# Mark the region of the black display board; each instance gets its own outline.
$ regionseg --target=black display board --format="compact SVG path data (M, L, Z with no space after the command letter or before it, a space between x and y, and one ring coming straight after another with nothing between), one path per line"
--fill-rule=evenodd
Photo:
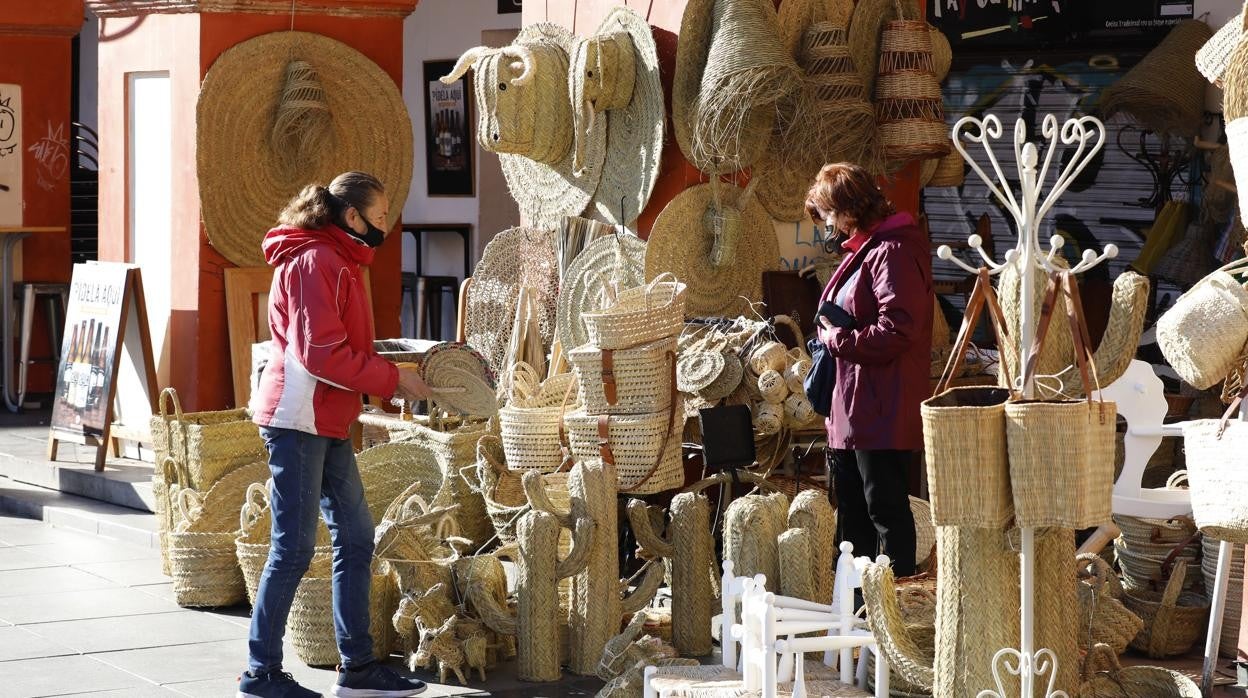
M1193 2L1167 0L927 0L927 17L929 22L943 31L956 51L981 49L990 50L1069 46L1073 42L1091 42L1105 48L1155 43L1174 25L1193 16Z

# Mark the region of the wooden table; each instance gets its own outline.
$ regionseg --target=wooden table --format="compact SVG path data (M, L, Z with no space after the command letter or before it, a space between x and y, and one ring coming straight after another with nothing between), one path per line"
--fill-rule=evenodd
M3 295L1 312L2 324L0 335L3 346L0 358L3 362L3 367L0 371L0 380L3 386L3 398L5 406L12 412L17 412L21 409L16 395L13 374L13 346L14 342L13 307L14 256L21 241L34 234L55 233L64 233L68 228L61 226L0 226L0 238L2 246L2 256L0 256L0 291Z

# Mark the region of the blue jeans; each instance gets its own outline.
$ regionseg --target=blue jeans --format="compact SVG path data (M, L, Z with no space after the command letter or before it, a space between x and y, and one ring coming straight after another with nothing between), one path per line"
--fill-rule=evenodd
M313 558L319 513L323 513L330 532L333 547L332 586L335 635L342 667L357 667L373 661L373 640L369 631L370 568L374 546L374 528L350 440L327 438L288 429L260 428L269 454L272 483L270 494L272 531L271 549L257 591L249 634L249 668L253 673L280 670L286 621L298 585Z

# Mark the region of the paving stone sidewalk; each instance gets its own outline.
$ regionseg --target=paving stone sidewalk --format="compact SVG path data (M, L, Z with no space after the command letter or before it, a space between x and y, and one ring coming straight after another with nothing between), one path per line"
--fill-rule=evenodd
M0 513L0 697L31 698L46 696L123 696L133 698L156 696L186 696L230 698L235 695L237 678L246 661L249 612L246 607L208 611L183 609L174 604L170 580L161 573L158 550ZM514 667L499 667L485 686L465 687L431 684L425 696L492 696L497 698L593 696L601 684L595 680L570 677L559 684L522 684L514 681ZM287 643L285 668L306 686L327 693L335 675L331 670L309 668L298 661L292 647ZM396 669L403 668L397 655L389 660ZM416 672L425 681L434 677Z

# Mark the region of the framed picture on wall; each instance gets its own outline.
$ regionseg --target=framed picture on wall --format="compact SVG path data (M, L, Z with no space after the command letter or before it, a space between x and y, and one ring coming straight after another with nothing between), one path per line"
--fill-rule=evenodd
M456 63L452 60L424 61L423 72L426 85L425 100L427 196L460 196L469 197L474 195L473 152L475 148L475 141L472 134L468 79L467 75L449 85L442 84L439 78L450 73Z
M497 0L499 14L521 13L522 9L522 0Z

